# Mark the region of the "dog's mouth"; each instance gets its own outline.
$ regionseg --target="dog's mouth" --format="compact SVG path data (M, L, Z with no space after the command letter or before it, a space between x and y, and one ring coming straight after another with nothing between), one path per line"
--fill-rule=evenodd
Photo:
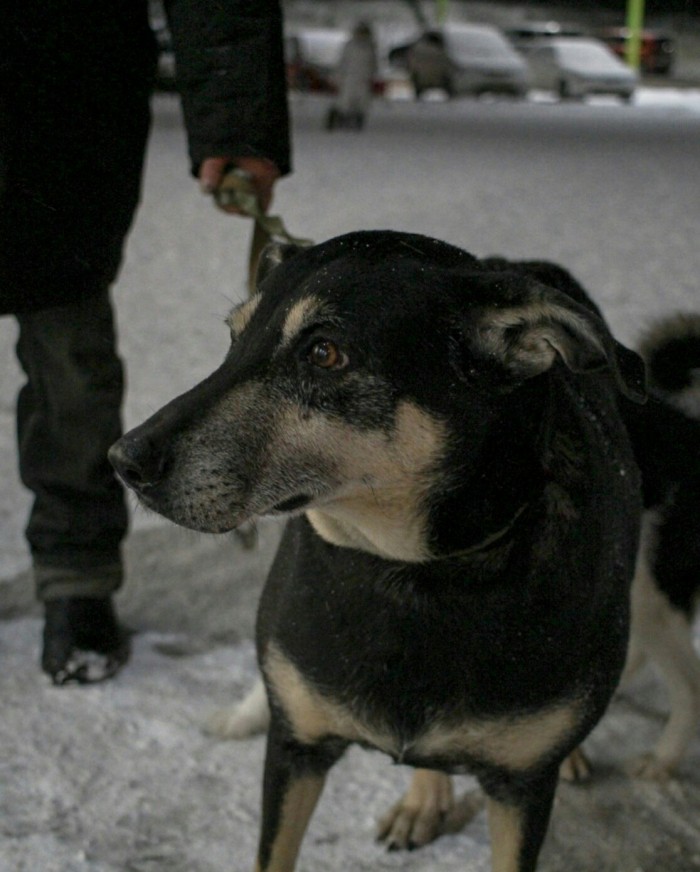
M266 508L236 505L217 505L210 502L199 506L188 505L185 509L180 500L172 500L144 489L138 492L139 500L145 508L152 510L187 528L202 532L225 533L257 518L284 515L300 511L313 502L314 498L311 494L299 494L282 500Z
M275 514L282 513L287 513L299 510L307 506L312 501L312 497L309 495L301 494L282 501L271 507L270 512Z

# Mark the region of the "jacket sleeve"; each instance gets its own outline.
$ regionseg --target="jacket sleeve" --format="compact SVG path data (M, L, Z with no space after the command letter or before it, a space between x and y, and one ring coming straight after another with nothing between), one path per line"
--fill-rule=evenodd
M290 138L282 32L282 14L278 0L167 0L166 8L175 54L178 85L181 95L193 172L195 176L203 159L213 156L259 156L273 160L283 175L290 172Z

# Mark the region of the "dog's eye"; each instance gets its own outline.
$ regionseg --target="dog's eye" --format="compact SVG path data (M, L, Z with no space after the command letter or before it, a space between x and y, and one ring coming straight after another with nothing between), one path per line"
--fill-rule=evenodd
M338 369L344 367L348 361L347 356L340 350L336 344L329 340L319 340L313 344L308 354L308 361L314 365L324 369Z

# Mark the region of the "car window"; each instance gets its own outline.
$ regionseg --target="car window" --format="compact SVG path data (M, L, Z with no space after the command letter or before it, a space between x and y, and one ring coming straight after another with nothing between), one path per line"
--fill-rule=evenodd
M448 53L456 60L469 60L499 57L512 57L512 51L505 39L498 34L487 30L466 30L450 29L445 32L445 40Z
M311 30L300 32L297 36L305 59L320 66L332 68L339 63L343 48L349 36L343 32L325 32L321 31L315 32Z
M587 42L577 42L573 41L570 43L562 43L556 47L558 56L568 62L599 66L604 65L613 66L617 66L617 61L611 53L605 46Z

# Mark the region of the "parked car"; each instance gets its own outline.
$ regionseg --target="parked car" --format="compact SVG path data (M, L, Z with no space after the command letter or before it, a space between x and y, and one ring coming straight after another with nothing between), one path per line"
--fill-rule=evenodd
M527 56L534 86L556 92L561 99L582 99L591 94L609 94L617 96L628 103L633 98L638 76L603 43L593 38L575 38L553 37L539 42L528 50Z
M428 72L429 66L416 64L412 73L413 83L417 94L437 84L451 96L468 94L477 95L488 93L506 94L517 97L525 97L529 86L528 66L500 31L490 26L453 23L449 23L421 34L418 38L393 48L389 53L389 63L410 70L411 59L423 45L431 43L435 46L442 46L445 58L439 82ZM432 69L439 69L436 63Z
M336 89L333 77L340 60L343 48L350 36L347 30L332 28L308 27L287 32L285 36L285 58L288 84L291 89L307 92L324 93L334 93Z
M675 39L668 34L650 30L645 30L641 32L640 55L640 68L644 73L660 75L670 75L673 71L675 56ZM624 58L626 53L626 49L629 32L628 28L619 27L604 29L596 33L597 37L607 44L619 57Z

